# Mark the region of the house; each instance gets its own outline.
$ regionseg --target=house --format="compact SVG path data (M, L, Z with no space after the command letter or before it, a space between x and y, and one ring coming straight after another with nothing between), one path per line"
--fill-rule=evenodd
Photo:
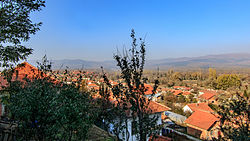
M110 84L113 86L116 85L120 84L114 81L110 80Z
M181 90L190 91L192 89L190 87L180 86L173 86L173 88L177 90Z
M166 120L167 122L169 118L172 122L173 121L178 124L184 124L184 121L188 118L184 116L173 112L167 111L165 113L164 111L165 117L166 115L168 119L165 118L164 123Z
M170 108L166 106L161 104L154 101L150 101L148 106L151 110L150 117L156 117L157 119L157 125L161 125L162 123L162 119L161 117L163 112L170 110ZM125 134L120 134L119 137L121 139L127 140L127 139L129 136L129 141L137 141L136 135L132 135L133 123L132 125L133 120L132 117L129 117L127 122L128 130L128 134L129 134L127 138L127 135ZM111 123L110 126L110 127L114 127L113 126ZM117 121L114 122L119 122L119 120L118 118ZM110 132L112 133L112 128L111 128ZM125 123L124 124L125 126Z
M162 113L166 111L170 110L170 108L166 106L151 100L150 102L149 100L149 104L147 107L146 111L149 112L149 116L152 117L156 117L157 119L156 123L157 125L161 125L162 123L162 115L164 116ZM130 141L135 141L137 140L136 135L134 135L132 134L133 124L133 118L129 109L130 105L128 102L128 110L126 110L126 117L128 118L126 123L124 122L121 123L122 125L127 125L128 129L128 134L119 134L119 138L122 139L127 140L128 137ZM148 84L144 84L146 91L143 93L146 95L139 95L143 97L143 96L148 97L155 96L155 94L153 94L153 88L152 86ZM115 123L120 123L120 122L119 118L117 116L112 123L109 123L109 125L110 133L114 133L114 124L112 124L113 122ZM112 92L110 92L109 101L116 105L117 101L116 101L117 99L113 96ZM100 94L97 93L94 97L95 98L100 98ZM127 129L124 129L124 133L125 131ZM146 100L148 100L147 97ZM158 131L161 132L161 130ZM161 135L160 133L159 135Z
M220 130L219 129L219 120L220 120L218 116L207 111L197 110L192 114L192 115L185 120L185 122L187 126L187 133L194 136L204 140L213 140L213 138L218 139L221 134Z
M215 97L218 95L216 91L212 91L204 90L199 92L200 96L199 97L200 101L210 103L217 103L217 99Z
M94 84L94 81L90 80L87 80L87 85Z
M184 92L181 90L176 90L172 93L176 96L180 95Z
M156 91L155 93L153 92L154 88L149 84L144 84L144 86L146 90L144 93L147 98L152 98L153 101L156 101L159 96L161 96L161 93L159 93Z
M183 107L183 111L186 112L191 112L192 113L196 111L197 110L207 111L210 112L214 112L208 105L207 103L190 103L192 104L187 104L187 105Z
M182 95L186 97L187 98L190 94L191 96L191 92L187 91L183 91Z
M98 91L99 90L99 86L94 83L88 83L87 86L90 90L91 89Z
M12 77L12 81L18 80L19 81L23 81L24 78L32 79L37 76L41 77L40 76L40 74L38 68L37 68L33 66L27 62L24 62L18 65L17 66L14 70L13 76ZM46 74L42 74L45 76L46 76Z

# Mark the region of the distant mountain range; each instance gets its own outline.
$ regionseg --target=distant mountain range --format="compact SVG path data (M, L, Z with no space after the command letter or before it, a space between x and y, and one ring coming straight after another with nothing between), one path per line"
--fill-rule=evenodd
M145 68L148 69L155 69L158 67L162 68L160 69L177 68L207 68L211 67L216 68L250 68L250 54L244 53L239 53L235 54L230 54L210 55L198 57L187 57L175 58L171 58L156 60L146 60L146 63ZM64 69L67 67L70 69L98 69L102 66L106 69L113 70L117 69L115 60L109 61L89 61L78 59L73 60L67 59L63 59L65 60L52 60L53 65L53 69ZM27 62L29 62L34 65L36 66L36 61L32 60L31 60Z

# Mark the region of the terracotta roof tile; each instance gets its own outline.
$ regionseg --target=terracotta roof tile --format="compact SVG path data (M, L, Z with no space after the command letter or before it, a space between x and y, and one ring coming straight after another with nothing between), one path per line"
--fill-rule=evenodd
M187 105L192 111L201 110L211 112L215 112L207 105L209 104L203 103L190 103L192 104L187 104Z
M15 71L13 75L13 78L11 79L15 79L16 77L16 75L18 75L17 80L22 81L24 77L25 78L26 77L30 79L38 75L39 75L39 71L38 68L37 68L33 66L27 62L24 62L20 64L13 70Z
M184 95L190 95L192 93L188 91L184 91L183 94Z
M152 101L151 100L148 106L149 106L149 107L152 111L154 113L162 112L170 110L171 108L168 107L162 104Z
M180 90L175 90L173 94L176 95L178 95L182 93L182 91Z
M144 84L145 89L146 87L145 95L148 95L153 94L153 87L149 84Z
M120 84L114 81L110 80L111 85L117 85Z
M196 127L207 130L217 121L219 121L219 118L213 114L209 113L210 112L205 112L200 110L196 110L191 116L187 118L184 122L190 125L196 126Z
M87 85L90 87L97 87L97 85L95 83L91 83Z
M198 97L206 100L208 100L215 96L216 94L217 96L217 93L213 91L201 91L205 93Z

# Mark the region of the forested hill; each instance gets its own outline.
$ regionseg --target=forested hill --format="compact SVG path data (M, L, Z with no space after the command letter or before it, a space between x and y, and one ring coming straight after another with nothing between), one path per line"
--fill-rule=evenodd
M162 69L175 68L206 68L210 67L219 68L250 68L250 54L244 53L240 53L236 54L230 54L212 55L197 57L191 57L173 58L169 58L157 60L146 60L146 69L156 69L158 66ZM53 69L64 69L67 67L70 69L98 69L102 66L106 69L108 69L113 70L117 68L114 60L108 61L88 61L79 59L73 60L67 59L63 59L65 60L52 60L53 64ZM27 62L29 62L34 65L36 65L36 61L35 60L31 60Z

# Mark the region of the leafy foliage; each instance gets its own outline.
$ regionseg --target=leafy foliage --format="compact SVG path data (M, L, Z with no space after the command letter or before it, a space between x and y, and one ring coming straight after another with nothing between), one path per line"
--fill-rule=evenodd
M88 92L80 92L78 88L74 85L70 85L54 81L44 73L50 69L49 65L47 66L41 66L38 68L43 68L44 72L40 71L40 75L31 79L25 78L25 81L15 81L10 83L10 87L8 89L10 94L8 107L10 111L11 115L11 119L14 121L18 121L18 138L22 140L80 140L85 139L87 134L88 130L94 122L96 114L90 98ZM40 64L46 64L46 60L45 62Z
M231 99L232 100L223 101L225 102L221 105L219 110L218 113L221 117L220 122L221 120L221 123L220 128L223 133L224 137L221 139L226 140L230 140L228 139L235 140L247 141L250 139L249 137L250 133L249 128L250 123L249 119L250 117L249 113L250 113L249 97L245 97L240 95L241 94L236 93Z
M121 99L121 92L119 92L120 89L116 88L119 86L114 86L113 88L107 79L106 81L109 86L107 87L106 85L102 84L100 88L99 93L101 96L101 98L96 100L98 104L100 109L99 113L99 117L97 120L98 124L107 131L111 131L119 140L119 135L122 134L124 138L121 139L124 140L125 140L125 133L127 137L128 136L129 136L128 130L128 126L125 124L123 123L127 123L128 118L126 115L126 111L127 109L125 103L122 104L121 101L116 101L116 103L112 103L110 99L111 97L111 92L114 91L114 95L113 96L117 99ZM110 89L111 87L111 91Z
M234 74L222 74L224 75L220 75L217 79L217 88L220 89L226 90L227 88L234 87L239 88L241 85L241 81L238 75Z
M127 122L128 118L132 119L133 129L132 134L136 136L138 140L145 141L149 135L156 132L156 127L157 117L152 115L152 111L149 106L151 98L145 98L145 91L148 89L144 85L143 71L145 62L145 42L140 37L140 43L138 46L134 30L132 30L131 34L132 42L132 46L130 50L124 51L123 55L119 54L119 51L114 57L116 61L117 65L121 71L121 78L125 81L125 85L120 84L117 86L111 86L108 79L104 73L104 79L107 85L110 87L113 94L116 98L115 102L116 104L115 106L119 112L117 116L120 122L119 121L120 126L124 123L124 128L119 130L121 131L125 128L126 130ZM156 79L154 89L151 93L155 93L157 87L159 82ZM139 45L139 50L138 48Z
M216 71L216 69L210 68L209 69L209 79L214 80L217 78Z
M41 25L41 21L40 23L33 23L30 18L30 14L33 12L42 10L40 9L45 6L45 1L43 0L1 0L0 3L0 58L0 62L1 60L0 66L3 67L9 67L12 63L16 63L20 60L26 59L28 55L32 54L32 49L26 47L21 43L28 41L31 35L36 33Z

